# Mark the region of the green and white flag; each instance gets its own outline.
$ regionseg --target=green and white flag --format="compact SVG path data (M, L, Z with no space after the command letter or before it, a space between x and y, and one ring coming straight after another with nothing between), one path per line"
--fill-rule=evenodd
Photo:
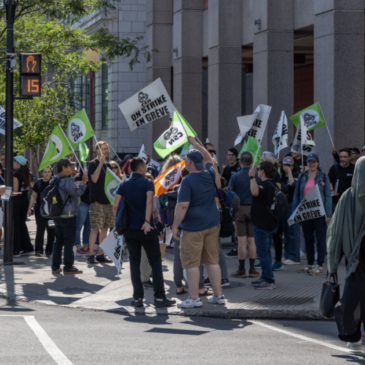
M67 137L73 149L75 150L79 144L93 137L94 133L89 121L88 117L84 109L82 109L69 120L67 130Z
M261 161L261 146L259 149L258 142L255 138L249 136L247 140L244 143L239 154L240 157L243 152L250 152L254 161L257 153L256 163L255 161L255 166L259 166Z
M118 187L121 182L121 180L108 168L106 169L105 184L105 193L109 200L111 204L114 204L114 200Z
M183 146L180 156L182 158L184 158L187 154L189 150L191 145L190 146L189 142L186 142Z
M73 152L64 134L64 133L58 124L53 130L46 148L42 161L40 165L39 170L40 171L44 169L44 167L48 166L58 161L62 158L72 153Z
M89 153L89 149L86 143L82 143L79 145L80 157L81 162L86 163Z
M187 137L190 136L196 137L197 135L193 128L189 124L176 109L173 114L172 122L170 128L164 132L154 144L154 148L161 158L164 158L172 152L181 146L187 143Z
M326 126L326 123L319 103L318 102L302 110L289 118L292 121L296 128L298 128L300 122L300 118L302 115L304 122L305 126L307 127L308 131L314 130L314 129Z

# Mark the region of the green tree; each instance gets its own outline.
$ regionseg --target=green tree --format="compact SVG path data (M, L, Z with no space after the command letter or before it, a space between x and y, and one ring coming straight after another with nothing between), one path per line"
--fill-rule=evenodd
M138 45L143 37L129 38L120 38L101 29L91 34L79 27L78 23L83 16L102 11L107 17L108 11L116 9L121 0L19 0L16 11L14 29L14 40L15 50L21 50L42 53L42 73L52 72L55 76L53 80L42 85L42 97L24 101L17 100L14 105L14 116L24 126L14 131L15 147L21 152L30 147L37 165L40 165L35 155L38 148L44 150L51 130L58 124L65 126L69 117L75 113L74 101L70 92L70 78L80 74L86 75L90 69L96 71L102 63L90 62L85 58L85 51L89 49L100 52L104 60L112 61L118 56L128 57L131 70L142 57L149 61L154 50L149 50L147 46ZM3 55L0 59L0 103L5 109L5 90L6 16L5 10L3 6L0 10L0 46ZM19 74L16 70L13 78L17 82ZM15 90L19 89L15 82Z

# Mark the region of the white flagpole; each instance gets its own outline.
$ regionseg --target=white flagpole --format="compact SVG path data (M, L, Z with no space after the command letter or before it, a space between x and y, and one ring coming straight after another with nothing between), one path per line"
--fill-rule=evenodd
M323 111L319 102L318 103L319 105L324 119L328 133L332 144L333 147L334 145L334 141L333 143L332 137L329 130L328 125L325 118Z
M75 157L80 165L81 170L82 170L84 174L85 172L81 163L77 156L76 152L75 151L69 142L63 130L60 125L59 123L58 125L62 132L65 138L74 154Z
M301 153L302 165L302 169L304 169L304 164L303 149L303 134L302 121L303 119L304 118L300 117L300 121L301 137Z

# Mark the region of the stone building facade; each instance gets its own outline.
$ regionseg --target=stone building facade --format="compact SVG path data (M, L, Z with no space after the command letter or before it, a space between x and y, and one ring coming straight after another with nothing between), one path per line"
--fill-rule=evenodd
M271 140L282 110L289 116L315 102L320 103L336 147L361 147L365 140L364 114L365 110L364 83L365 27L365 2L360 0L157 0L146 0L146 20L147 45L160 51L146 67L146 80L148 84L160 76L175 105L194 128L202 140L208 139L215 144L220 164L226 163L226 149L232 146L238 133L237 116L251 114L259 103L273 106L263 144L263 150L274 150ZM313 132L322 166L327 170L334 161L331 156L331 142L326 128L320 128ZM145 139L146 149L152 151L154 142L168 125L168 117L146 126ZM290 125L290 137L294 137L294 129Z

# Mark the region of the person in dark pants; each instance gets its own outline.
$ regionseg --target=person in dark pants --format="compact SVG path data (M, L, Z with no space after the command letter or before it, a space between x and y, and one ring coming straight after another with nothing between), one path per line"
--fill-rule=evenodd
M13 257L19 257L23 255L30 255L34 254L34 249L31 242L26 222L29 202L28 197L28 191L30 184L30 171L26 159L22 156L16 156L14 159L13 167L15 171L13 175L13 191L22 193L14 198L13 214L14 224L14 240Z
M114 214L117 216L118 207L123 197L124 200L123 209L127 209L128 218L128 229L124 234L127 244L129 253L131 277L133 288L133 300L130 304L136 307L142 307L143 303L144 291L141 279L140 265L141 259L141 249L143 247L147 255L149 263L152 269L154 296L155 296L154 305L158 307L172 306L176 302L173 300L166 299L163 279L161 255L158 235L152 218L153 202L153 197L155 194L155 190L153 182L145 177L147 170L146 164L143 159L135 157L131 161L130 166L133 173L129 179L120 185L116 193L114 203Z
M35 216L37 228L36 236L35 241L35 256L42 257L44 250L43 246L44 244L44 234L47 229L47 235L46 256L49 257L52 255L54 239L55 239L55 229L53 224L49 225L50 220L41 216L40 210L41 202L40 198L42 193L48 186L52 176L52 170L51 166L47 166L42 172L43 178L39 179L35 184L33 188L33 192L29 203L28 212L28 216L32 215L31 214L32 208L36 201L35 212Z
M64 257L63 261L64 265L63 272L65 274L80 274L83 272L74 267L74 257L73 248L76 237L76 222L78 211L79 199L83 194L86 189L86 183L88 178L87 173L83 173L82 181L75 182L73 178L69 178L74 169L73 163L70 162L66 157L57 162L58 175L50 181L50 185L58 184L58 188L62 202L64 206L61 216L54 219L55 227L56 241L53 248L52 267L52 273L57 274L62 272L61 266L62 262L62 248L64 248Z

